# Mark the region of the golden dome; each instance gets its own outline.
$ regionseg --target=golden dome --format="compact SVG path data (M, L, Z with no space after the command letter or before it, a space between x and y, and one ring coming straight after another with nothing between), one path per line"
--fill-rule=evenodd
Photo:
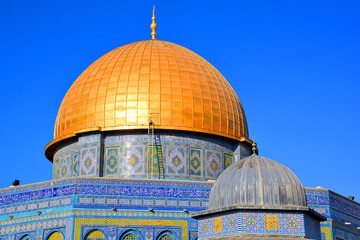
M54 134L54 140L47 145L46 150L61 140L73 137L79 133L98 130L103 131L131 129L143 129L148 128L149 117L155 124L155 129L161 129L182 130L207 133L228 137L242 141L248 141L248 131L246 119L242 106L235 92L219 71L203 58L188 49L173 43L157 40L148 40L127 44L107 53L92 64L77 78L66 94L61 104L56 120Z

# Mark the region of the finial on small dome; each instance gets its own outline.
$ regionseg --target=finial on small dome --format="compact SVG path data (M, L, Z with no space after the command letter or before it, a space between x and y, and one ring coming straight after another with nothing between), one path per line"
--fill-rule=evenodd
M152 31L151 35L153 40L155 40L156 34L155 30L157 29L157 24L156 26L155 19L156 19L155 16L155 6L154 5L153 10L152 25L151 23L150 27L152 30Z
M257 155L258 153L257 145L255 141L255 135L253 136L252 151L253 156L254 154Z

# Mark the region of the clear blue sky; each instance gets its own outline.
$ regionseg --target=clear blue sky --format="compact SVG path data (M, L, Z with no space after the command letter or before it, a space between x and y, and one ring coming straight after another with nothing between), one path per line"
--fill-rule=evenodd
M261 155L283 163L295 172L304 186L315 187L320 185L346 196L353 195L360 201L360 160L359 156L360 106L360 1L306 1L155 1L12 1L0 0L0 48L1 84L0 105L1 111L0 124L2 128L0 142L1 155L0 188L10 186L12 179L20 179L22 184L50 180L52 176L52 165L44 156L44 146L52 140L54 123L60 103L70 85L85 68L102 55L115 48L134 41L149 39L152 9L155 3L159 39L173 42L186 47L202 56L215 66L233 86L243 104L248 121L250 137L255 133Z

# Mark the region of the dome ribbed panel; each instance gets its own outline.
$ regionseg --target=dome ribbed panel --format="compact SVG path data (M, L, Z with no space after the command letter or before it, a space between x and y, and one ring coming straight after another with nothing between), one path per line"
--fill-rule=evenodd
M255 155L252 155L243 159L226 169L218 178L211 191L209 201L209 208L212 209L235 205L254 205L271 206L276 205L291 206L307 206L305 192L303 186L296 176L290 169L275 161Z
M159 129L182 130L208 133L237 139L242 141L248 139L248 132L246 118L241 104L235 92L227 81L216 68L200 56L189 50L173 43L157 40L149 40L132 43L118 48L104 55L88 67L76 80L70 88L64 98L59 109L55 125L54 136L55 140L70 137L77 133L91 131L99 129L103 131L114 130L147 128L149 118L155 123L155 127Z

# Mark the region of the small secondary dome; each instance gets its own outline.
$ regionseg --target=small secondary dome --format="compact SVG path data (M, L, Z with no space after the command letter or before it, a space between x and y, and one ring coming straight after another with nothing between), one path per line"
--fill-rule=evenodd
M95 131L127 130L134 129L147 129L149 120L155 123L156 129L181 130L213 134L248 142L248 129L244 111L237 95L228 82L219 71L203 58L188 49L174 43L157 40L145 40L124 45L104 55L88 67L76 80L66 94L60 106L56 120L54 132L54 139L46 148L46 155L50 159L55 146L58 142L75 136L80 133Z
M217 181L212 188L209 199L209 209L215 209L239 205L245 207L247 206L261 208L280 206L284 207L289 206L307 206L305 191L301 183L296 176L290 169L279 163L273 160L269 159L254 154L242 159L226 169L219 177Z

